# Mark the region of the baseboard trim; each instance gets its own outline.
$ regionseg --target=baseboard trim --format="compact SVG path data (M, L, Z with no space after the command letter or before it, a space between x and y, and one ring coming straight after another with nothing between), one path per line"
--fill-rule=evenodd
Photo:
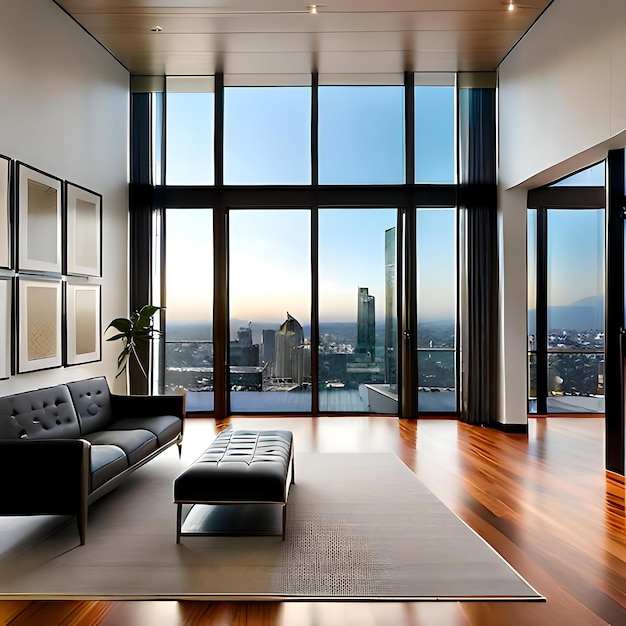
M508 434L528 434L528 424L509 424L497 422L489 424L490 427Z

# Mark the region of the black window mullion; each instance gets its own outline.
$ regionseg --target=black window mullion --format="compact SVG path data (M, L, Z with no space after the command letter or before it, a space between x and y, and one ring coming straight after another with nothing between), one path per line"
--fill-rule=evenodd
M312 384L311 393L311 408L313 416L319 416L319 335L319 265L318 261L319 257L319 211L317 206L311 209L311 327L311 380Z
M225 418L229 413L229 367L228 363L229 327L228 266L229 262L228 237L228 218L223 196L223 161L224 111L223 103L224 89L223 73L217 73L215 77L214 136L214 146L215 188L213 208L214 291L213 298L213 327L214 373L213 381L214 391L214 409L216 418Z
M606 469L623 475L625 469L624 450L624 436L625 432L624 413L624 358L626 354L624 343L625 338L624 329L625 324L624 315L624 278L625 246L624 242L625 192L625 160L624 149L609 151L607 163L607 214L606 221L607 227L605 325L605 361L604 365L605 409Z
M547 280L548 276L547 259L547 207L539 207L537 211L537 233L536 252L537 256L536 305L536 381L537 415L547 415L548 376L548 362L547 339L548 332L547 323Z

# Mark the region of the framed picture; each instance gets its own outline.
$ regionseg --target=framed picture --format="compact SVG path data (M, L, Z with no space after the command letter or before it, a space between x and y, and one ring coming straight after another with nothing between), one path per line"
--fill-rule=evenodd
M0 267L7 268L11 267L11 231L10 233L11 217L10 186L11 166L11 159L0 155Z
M17 344L17 372L22 373L62 366L62 282L60 278L21 276L18 279L17 300L17 319L18 323Z
M12 291L13 279L8 276L0 276L0 379L5 379L10 377L11 371L11 359L12 351L11 336L12 320L11 316L12 308Z
M66 274L101 277L101 246L102 196L96 193L71 183L66 183L65 190L66 213L65 217L66 231Z
M101 286L89 284L73 284L68 282L65 289L66 299L66 365L74 365L97 361L101 360Z
M62 270L62 184L61 180L18 162L17 167L17 244L18 270L55 273L60 274Z

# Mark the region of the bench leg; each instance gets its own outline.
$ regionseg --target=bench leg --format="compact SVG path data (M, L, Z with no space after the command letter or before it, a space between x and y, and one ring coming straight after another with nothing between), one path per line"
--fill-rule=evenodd
M287 509L286 504L282 506L282 541L285 541L286 529L286 511Z
M182 524L182 504L178 503L177 506L177 522L176 539L176 543L180 545L180 539Z

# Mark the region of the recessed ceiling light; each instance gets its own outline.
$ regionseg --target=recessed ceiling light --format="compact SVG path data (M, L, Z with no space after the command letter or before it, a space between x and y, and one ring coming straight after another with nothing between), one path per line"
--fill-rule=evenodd
M317 9L318 5L314 4L312 4L307 6L308 9L310 14L317 14Z
M515 8L513 1L514 0L510 0L508 6L508 11L513 11Z
M163 31L163 29L161 26L157 25L150 29L152 33L153 32L158 33Z

